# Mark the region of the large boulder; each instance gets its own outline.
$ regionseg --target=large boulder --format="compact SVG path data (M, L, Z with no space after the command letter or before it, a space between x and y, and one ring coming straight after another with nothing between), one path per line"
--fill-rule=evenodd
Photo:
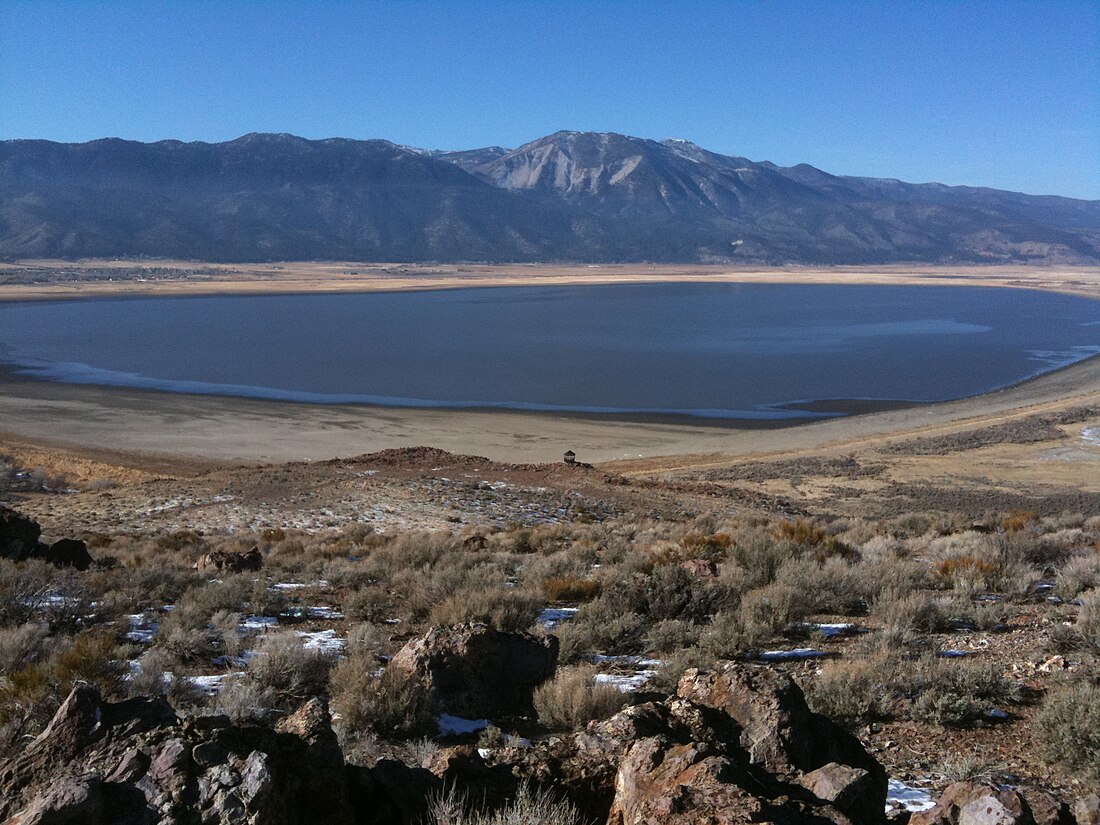
M41 559L57 567L68 567L83 571L87 570L92 565L93 560L87 549L85 542L73 539L62 539L48 546L40 544L32 556Z
M0 557L18 561L28 558L35 550L41 533L41 529L37 522L9 508L0 507Z
M558 646L556 637L502 632L478 623L469 623L448 628L433 628L423 636L409 641L388 663L387 670L419 684L434 711L473 719L528 715L533 712L531 701L534 689L555 674Z
M353 807L353 785L323 703L314 699L275 728L234 725L225 717L207 716L181 721L162 699L135 699L117 703L102 702L94 687L78 684L44 732L23 751L0 764L0 821L8 825L35 823L134 823L157 822L246 823L250 825L296 825L307 822L325 825L348 825L360 821Z
M1093 793L1076 800L1072 807L1072 813L1077 825L1100 825L1100 795Z
M772 773L741 746L743 729L727 712L678 697L631 706L605 721L590 723L584 731L565 739L551 739L526 748L505 748L486 752L486 762L493 767L506 766L517 779L564 794L579 810L584 821L606 822L610 825L674 825L764 822L875 825L883 821L885 804L870 771L832 764L798 778L803 784Z
M229 573L252 572L261 570L263 563L263 556L258 547L254 546L249 551L242 553L236 553L219 550L209 552L201 555L195 564L195 569L200 572L225 572Z
M48 786L20 813L8 820L4 825L93 825L104 822L104 800L101 778L94 773L75 777L65 776Z
M867 782L868 772L858 770L859 776L836 777L832 785L823 777L811 783L820 793L769 773L762 765L754 764L740 744L740 727L728 715L678 697L662 702L630 708L605 723L591 726L583 741L591 748L593 739L620 744L624 749L615 774L613 799L607 820L610 825L692 825L697 822L723 825L766 821L847 825L881 822L884 805L872 812L864 807L878 799L873 784Z
M887 791L886 771L866 750L857 738L824 716L811 712L801 689L789 675L766 667L730 662L711 670L688 669L678 683L678 695L699 705L720 710L737 722L741 729L741 745L753 762L780 776L793 776L814 771L833 763L867 771L881 801L877 809L884 810Z
M693 744L669 744L656 737L642 739L632 745L621 762L615 780L615 797L608 819L608 825L646 825L659 822L665 825L692 825L696 823L747 823L760 821L764 801L730 780L730 763L725 757Z
M1025 798L1015 790L976 783L960 782L947 787L933 808L912 815L909 825L1036 825L1031 810Z
M1031 786L1022 786L1017 789L1024 798L1029 806L1036 825L1075 825L1074 817L1069 805L1049 791ZM1092 825L1100 825L1099 822Z
M883 816L883 805L875 779L869 771L833 762L800 777L798 783L809 790L816 798L830 803L857 823L879 821Z

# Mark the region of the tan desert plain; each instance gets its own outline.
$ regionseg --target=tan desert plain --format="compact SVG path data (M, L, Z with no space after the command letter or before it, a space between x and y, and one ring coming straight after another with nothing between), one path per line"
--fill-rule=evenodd
M78 478L94 466L132 467L136 472L349 457L391 448L421 445L513 463L560 461L564 449L625 476L699 470L753 461L861 453L907 439L977 434L976 449L906 457L892 468L897 479L976 477L1026 485L1030 481L1100 492L1100 446L1074 436L1099 423L1088 411L1100 403L1100 358L1093 358L997 392L959 400L784 427L751 428L536 413L382 408L346 405L316 405L48 383L0 373L0 446L27 465L61 468ZM24 261L0 264L0 301L67 300L91 297L355 292L480 287L665 282L940 285L1048 290L1100 299L1100 268L1001 266L942 267L744 268L680 265L435 265L340 263L220 264L185 261ZM1056 446L1037 439L980 439L983 430L1069 410L1079 411Z

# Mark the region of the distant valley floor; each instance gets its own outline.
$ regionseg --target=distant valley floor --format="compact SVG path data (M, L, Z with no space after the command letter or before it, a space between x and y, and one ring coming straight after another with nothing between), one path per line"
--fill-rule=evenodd
M291 262L244 264L219 264L190 261L136 260L34 261L0 262L0 301L76 299L97 297L398 291L503 286L563 286L623 283L671 283L675 282L923 285L989 286L1039 289L1100 298L1100 267L1002 265L978 266L912 266L898 265L811 267L802 266L774 267L676 264L423 264L331 262Z

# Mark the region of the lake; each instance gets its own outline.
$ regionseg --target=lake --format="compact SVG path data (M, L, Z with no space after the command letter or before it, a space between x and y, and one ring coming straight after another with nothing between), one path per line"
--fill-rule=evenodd
M24 374L45 380L326 403L497 408L595 413L684 415L715 418L778 419L809 415L790 406L811 401L815 416L848 408L844 399L928 402L964 397L999 388L1100 353L1100 302L1078 297L1022 290L963 287L829 285L646 284L601 286L488 288L393 293L109 299L0 304L0 360Z

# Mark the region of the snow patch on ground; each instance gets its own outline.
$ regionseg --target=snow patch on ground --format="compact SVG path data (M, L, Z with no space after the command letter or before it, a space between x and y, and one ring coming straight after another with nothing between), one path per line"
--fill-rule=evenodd
M536 620L541 624L549 629L556 627L560 623L574 618L579 608L565 607L567 608L545 608Z
M228 673L213 675L187 677L192 684L208 696L212 696L218 694L224 686L226 680L243 675L243 673L238 672L236 673Z
M478 720L470 720L446 714L436 717L440 736L469 734L480 732L489 726L489 720L482 719Z
M307 608L310 618L330 620L340 620L344 619L344 614L336 608L328 606L316 606Z
M296 634L303 640L303 648L311 650L317 650L325 653L338 654L343 651L347 643L346 638L337 637L335 629L328 629L310 633L300 631Z
M1090 427L1085 429L1081 433L1081 438L1086 442L1090 444L1100 445L1100 427Z
M829 656L826 652L811 648L799 648L791 650L782 650L766 651L759 654L758 658L767 661L779 661L823 658Z
M628 675L624 674L597 674L592 678L596 683L610 685L625 693L639 690L653 678L657 675L657 671L653 669L644 669Z
M158 623L148 620L144 614L131 614L126 617L129 622L130 630L125 634L125 638L130 641L145 644L152 644L158 628Z
M247 616L241 622L238 627L239 631L245 633L252 633L263 632L278 625L278 619L275 617L257 616Z
M909 786L896 779L889 779L886 812L890 813L897 811L919 812L928 810L935 806L935 801L927 790Z
M824 637L828 638L849 635L865 631L860 625L852 623L807 623L806 626L820 633Z

